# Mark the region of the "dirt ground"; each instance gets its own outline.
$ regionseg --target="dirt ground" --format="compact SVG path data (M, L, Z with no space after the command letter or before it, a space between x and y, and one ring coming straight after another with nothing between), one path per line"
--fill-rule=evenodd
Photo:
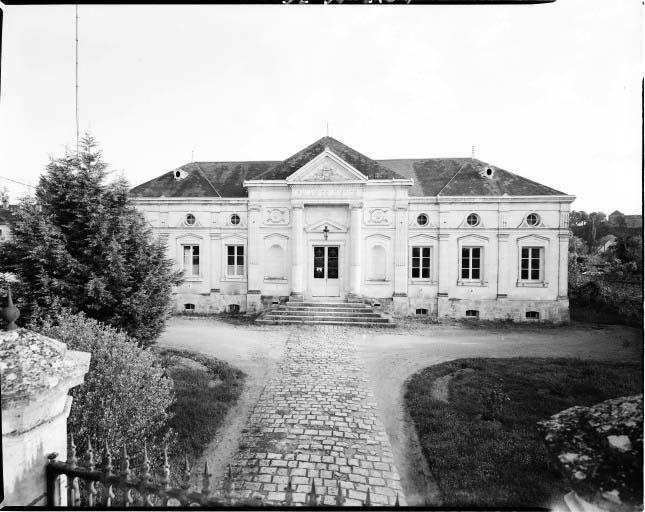
M354 339L368 372L375 397L379 406L401 478L408 505L439 504L438 494L420 450L414 428L406 414L403 404L404 383L413 373L427 366L463 357L575 357L595 359L642 361L642 336L640 330L621 326L597 326L578 324L562 327L487 325L474 326L418 323L406 322L394 329L354 329ZM277 362L282 358L287 333L295 326L279 326L231 325L214 318L172 318L158 345L192 350L216 357L232 364L247 374L247 385L239 401L229 413L223 428L204 454L215 479L222 478L226 465L233 457L251 409L258 399L263 388L273 375Z

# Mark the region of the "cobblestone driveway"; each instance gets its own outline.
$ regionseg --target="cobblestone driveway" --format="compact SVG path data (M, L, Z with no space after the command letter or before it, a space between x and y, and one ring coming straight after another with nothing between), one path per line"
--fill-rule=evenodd
M352 338L342 326L316 326L291 330L288 335L284 357L274 378L268 383L252 413L233 463L234 488L243 496L263 495L267 504L280 505L286 498L285 488L291 479L293 503L305 503L313 481L321 504L335 505L339 485L345 498L345 505L363 505L369 487L371 504L394 505L398 493L400 505L405 505L398 472L394 464L391 448L378 412L374 398L368 390L366 373L358 358Z

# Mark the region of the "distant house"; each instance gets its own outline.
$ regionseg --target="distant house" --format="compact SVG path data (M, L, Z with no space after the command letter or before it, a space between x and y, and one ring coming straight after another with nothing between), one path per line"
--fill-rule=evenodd
M635 228L639 229L643 227L642 219L642 215L625 215L617 210L613 212L608 216L609 224L628 228Z

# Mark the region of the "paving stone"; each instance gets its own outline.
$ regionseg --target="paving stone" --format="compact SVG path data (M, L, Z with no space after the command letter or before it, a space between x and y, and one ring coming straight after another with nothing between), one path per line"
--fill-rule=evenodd
M362 506L369 480L373 504L393 505L397 492L401 504L405 503L397 470L393 463L391 449L373 395L369 392L365 369L345 328L341 326L313 326L288 330L284 356L274 377L266 386L251 414L240 444L249 448L237 452L234 459L236 488L248 493L255 492L270 504L280 506L286 498L285 488L291 478L293 504L305 504L313 480L322 505L334 506L339 486L353 494L346 497L345 506Z

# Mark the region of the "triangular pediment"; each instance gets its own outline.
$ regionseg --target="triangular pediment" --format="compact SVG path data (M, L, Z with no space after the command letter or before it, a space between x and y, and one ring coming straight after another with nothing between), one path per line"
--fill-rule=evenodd
M331 232L344 233L348 231L347 227L340 224L330 219L323 219L315 222L305 227L305 232L314 232L323 231L326 227L327 232Z
M285 179L290 183L329 183L366 182L368 178L344 160L327 148L321 153Z

